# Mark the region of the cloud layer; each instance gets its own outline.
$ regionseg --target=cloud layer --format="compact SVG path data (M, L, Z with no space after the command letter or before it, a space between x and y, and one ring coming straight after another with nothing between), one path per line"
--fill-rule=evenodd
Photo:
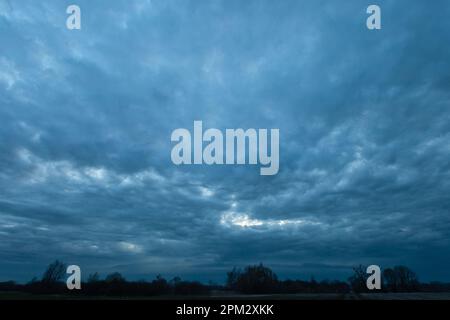
M25 281L40 275L46 264L57 258L80 265L84 273L121 271L130 278L148 278L160 273L194 279L222 281L228 269L262 261L272 267L282 277L346 278L354 264L409 265L424 279L450 280L450 160L450 7L447 1L381 1L383 29L379 31L367 31L365 1L200 1L118 1L108 2L76 1L82 12L82 31L69 31L65 27L67 1L0 1L0 119L0 281L12 278ZM260 176L257 167L209 166L175 167L170 160L170 133L177 128L192 128L193 120L202 120L205 127L226 128L280 128L280 173L273 177Z

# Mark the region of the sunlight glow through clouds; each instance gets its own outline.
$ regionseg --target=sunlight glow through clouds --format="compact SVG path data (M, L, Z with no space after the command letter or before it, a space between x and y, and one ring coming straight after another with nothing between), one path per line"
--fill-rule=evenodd
M142 251L142 247L133 243L123 241L118 243L118 248L123 251L133 253L141 253Z
M307 220L301 219L282 219L278 220L274 219L269 219L263 220L252 218L248 214L230 213L226 213L221 216L220 223L228 227L239 227L243 228L262 227L267 227L272 228L290 226L304 226L308 225L313 226L319 226L323 223Z

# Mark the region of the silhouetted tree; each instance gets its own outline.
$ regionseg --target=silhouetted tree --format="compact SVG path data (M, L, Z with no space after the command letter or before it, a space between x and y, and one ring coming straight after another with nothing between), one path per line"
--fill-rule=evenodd
M66 288L65 284L61 281L65 274L65 265L57 260L47 267L40 281L36 278L24 285L17 284L12 281L0 282L0 291L18 291L39 294L53 293L73 295L148 296L173 294L176 295L204 295L214 290L222 291L225 287L211 283L207 285L194 281L185 281L178 277L168 281L160 275L150 282L144 280L136 281L127 281L119 272L111 273L102 281L97 273L89 275L87 282L83 284L83 290L70 292ZM361 265L353 269L353 275L349 278L349 282L323 280L319 282L312 277L310 281L298 280L289 280L279 281L274 272L262 264L252 266L248 266L242 271L235 267L227 273L226 288L248 294L275 293L346 293L350 291L350 287L357 292L367 291L366 284L367 277L366 268ZM450 292L450 283L419 283L417 276L412 270L404 266L396 266L383 270L383 290L398 292L412 291L433 292Z
M105 279L106 282L109 283L115 283L124 282L126 281L124 277L118 272L113 272L115 273L108 274Z
M388 268L383 270L383 288L385 291L396 292L397 292L398 288L397 278L395 272L392 268Z
M56 261L50 264L47 268L42 277L42 283L47 284L54 284L58 282L64 277L66 270L66 265L58 260L56 260Z
M366 272L366 267L359 265L358 267L354 267L353 270L353 275L349 277L348 281L349 281L351 288L356 292L363 292L368 290L367 287L366 283L368 276Z
M270 268L266 267L262 263L254 266L247 266L244 271L245 272L240 273L235 270L229 273L229 280L234 280L237 272L237 280L235 283L231 283L231 287L236 289L241 292L246 293L273 293L277 291L278 280L276 275Z
M176 276L171 280L169 281L170 285L175 286L181 282L182 281L180 277Z
M419 286L419 282L416 274L412 270L405 266L396 266L393 268L388 268L383 271L383 278L384 286L387 291L398 292L406 292L413 291L417 290Z
M88 283L92 283L100 281L100 277L98 272L96 272L94 273L89 275L88 278Z
M235 267L233 267L233 269L229 272L227 272L227 274L226 285L228 289L236 290L238 281L241 274L241 271Z
M400 288L404 291L411 291L415 290L419 282L417 276L412 270L405 266L395 266L394 269L399 279Z
M169 284L166 279L164 279L162 275L158 274L156 277L156 279L152 281L152 293L155 294L164 294L169 293L171 289Z
M116 295L122 295L127 293L127 282L125 278L119 273L117 272L113 272L115 273L108 274L106 277L104 282L106 286L105 285L104 291L105 289L105 294Z

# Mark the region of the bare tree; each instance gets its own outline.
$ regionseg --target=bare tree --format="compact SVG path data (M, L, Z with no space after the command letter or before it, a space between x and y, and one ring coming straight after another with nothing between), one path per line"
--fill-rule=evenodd
M118 272L113 272L115 273L108 274L105 279L106 282L111 283L121 283L126 282L125 278Z
M227 272L227 277L226 284L229 289L236 289L237 285L237 283L241 274L241 271L235 267L229 272Z
M99 281L100 279L99 273L97 272L94 273L89 275L88 278L88 283L94 283Z
M388 268L383 271L383 279L387 290L395 292L413 291L413 290L417 289L419 282L416 274L412 270L405 266L396 266L393 268Z
M356 292L363 292L367 290L366 283L367 278L368 276L366 272L366 268L364 266L360 265L357 267L353 268L353 275L348 279L350 283L352 289Z
M56 260L48 266L42 277L42 281L43 283L52 284L59 282L64 276L66 271L66 265L58 260Z
M275 292L278 288L278 280L276 275L270 268L266 267L262 264L251 266L247 266L242 273L238 271L240 270L234 269L228 273L227 285L239 291L243 293L271 293Z

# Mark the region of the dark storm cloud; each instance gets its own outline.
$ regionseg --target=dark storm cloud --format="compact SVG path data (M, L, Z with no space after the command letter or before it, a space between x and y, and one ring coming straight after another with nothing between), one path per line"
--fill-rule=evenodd
M194 278L222 280L226 269L264 261L282 276L346 277L354 264L410 265L425 279L450 279L449 267L450 149L450 44L449 3L414 1L378 2L382 9L383 29L371 32L365 28L367 3L359 1L211 1L147 1L77 2L82 11L82 31L70 31L65 28L67 2L5 1L0 1L0 114L3 121L0 130L0 279L27 279L40 274L45 265L56 257L82 266L84 273L120 271L130 277L148 277L161 272ZM280 173L273 177L261 177L256 167L175 167L170 160L170 133L177 128L192 128L193 120L202 120L205 127L228 128L281 128Z

